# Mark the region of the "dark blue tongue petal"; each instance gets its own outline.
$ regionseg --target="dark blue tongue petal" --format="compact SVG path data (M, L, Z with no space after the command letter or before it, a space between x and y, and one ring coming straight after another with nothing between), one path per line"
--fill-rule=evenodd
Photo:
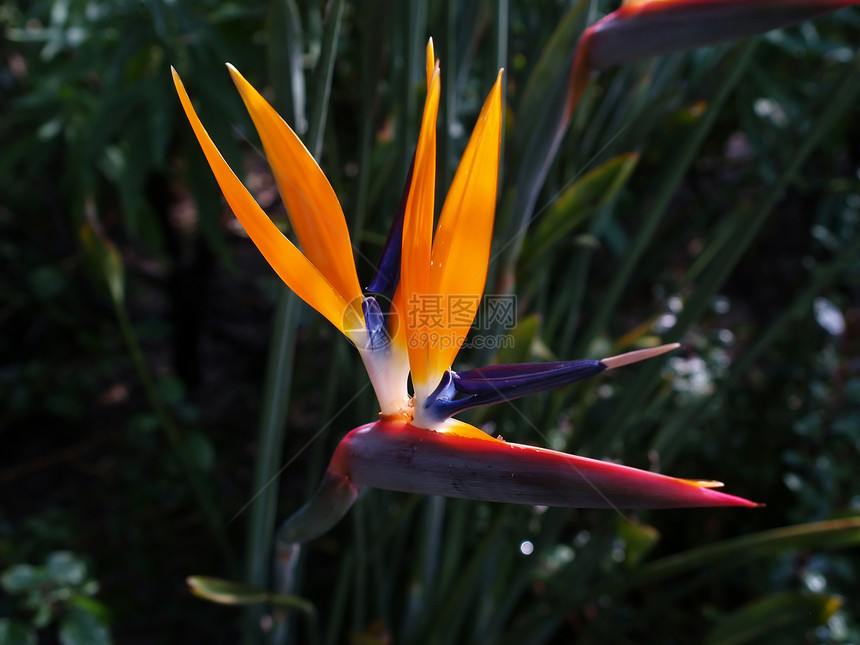
M471 394L497 393L505 398L517 397L552 389L594 376L605 370L606 366L600 360L578 360L574 361L496 365L461 372L454 374L454 383L457 390L462 393Z
M414 166L414 155L409 169L400 202L373 278L366 288L368 292L384 294L393 292L399 281L400 273L403 229L404 217Z
M386 329L386 318L375 298L371 297L366 297L362 303L362 307L368 334L369 349L374 350L380 349L385 347L391 342Z
M468 409L497 403L556 388L595 376L608 368L600 360L578 360L562 362L529 363L491 366L462 372L447 372L439 386L428 399L427 407L446 418Z

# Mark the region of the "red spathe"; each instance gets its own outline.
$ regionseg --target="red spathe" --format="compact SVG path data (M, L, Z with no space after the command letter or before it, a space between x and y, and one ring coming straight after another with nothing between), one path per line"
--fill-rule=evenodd
M720 506L756 507L760 504L714 490L710 484L670 477L621 465L531 446L462 436L423 429L404 423L381 421L356 428L341 441L328 469L348 477L355 486L370 486L397 491L487 501L580 508L658 508Z

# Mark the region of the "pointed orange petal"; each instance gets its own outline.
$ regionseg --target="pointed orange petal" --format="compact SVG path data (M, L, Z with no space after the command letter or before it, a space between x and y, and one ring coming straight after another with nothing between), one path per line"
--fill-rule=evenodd
M502 442L502 440L492 436L472 425L456 419L450 418L432 430L440 433L452 435L464 438L495 442Z
M347 309L347 302L314 266L277 228L259 206L223 158L197 116L185 89L176 71L172 70L174 82L181 102L189 121L228 203L250 238L283 281L303 300L318 311L345 334L344 315Z
M429 90L436 64L433 40L431 36L426 46L426 70L427 86Z
M501 92L502 71L485 103L456 173L444 204L433 244L430 291L439 295L444 310L443 319L444 329L438 330L443 339L431 356L430 374L439 376L450 367L474 320L486 281L496 201L501 134L502 104Z
M299 138L262 96L248 83L234 67L228 65L230 73L260 136L266 156L271 166L283 200L303 253L328 280L347 302L357 299L360 303L361 291L356 272L349 233L341 207L331 186L321 169Z
M406 363L409 363L407 347L407 334L404 316L407 308L404 306L403 291L399 285L392 297L391 312L396 315L389 316L389 324L388 331L391 342L391 351L398 356L406 356Z
M401 283L403 306L401 317L404 326L413 383L416 392L422 399L437 383L428 383L428 358L430 335L429 324L438 307L437 300L429 288L429 278L434 210L436 146L436 124L440 94L440 72L436 65L428 90L415 158L413 174L404 217L403 242L401 261Z

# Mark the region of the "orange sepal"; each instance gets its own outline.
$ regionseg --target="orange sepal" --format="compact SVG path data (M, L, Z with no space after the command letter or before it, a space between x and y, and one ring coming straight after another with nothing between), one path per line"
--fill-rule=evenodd
M436 124L440 94L440 72L437 64L428 89L416 153L411 184L404 216L403 241L401 260L402 322L406 333L406 340L413 383L417 392L425 392L436 384L428 382L429 346L430 333L429 318L434 313L426 308L436 306L435 296L430 290L430 270L434 209L436 153Z
M200 121L177 72L171 68L176 89L187 117L227 201L236 216L251 239L282 280L301 298L325 317L342 332L346 334L344 317L348 303L307 258L285 237L264 212L231 169L220 153Z
M445 370L449 369L474 321L486 282L497 194L502 115L502 71L485 102L445 200L433 244L430 290L437 295L443 311L441 315L443 328L436 331L440 342L432 348L429 372L431 380L439 381Z
M336 289L347 302L360 301L361 291L356 272L349 233L341 207L332 187L313 157L290 127L249 82L232 66L228 64L228 69L260 136L267 157L303 253Z

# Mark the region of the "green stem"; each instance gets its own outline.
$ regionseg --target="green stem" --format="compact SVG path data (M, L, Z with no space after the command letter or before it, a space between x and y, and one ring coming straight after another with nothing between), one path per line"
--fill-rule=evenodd
M255 466L254 495L259 495L251 507L246 558L248 584L268 589L273 559L273 546L278 494L278 471L282 458L294 362L295 347L300 301L284 284L279 291L268 360L258 441L258 452ZM344 0L333 0L323 36L322 54L316 70L306 144L317 160L321 153L334 61L344 4ZM263 608L251 607L246 615L245 642L250 645L260 642L261 634L259 626ZM278 97L277 102L282 104L287 97ZM297 553L292 562L293 568L298 558Z
M329 10L329 14L326 20L322 46L322 53L315 72L313 92L310 105L312 111L309 122L309 132L306 141L309 149L317 160L321 155L330 93L341 23L345 4L345 0L332 0Z
M275 315L264 389L261 420L258 435L256 460L254 469L253 494L257 496L250 508L246 562L246 580L250 585L260 588L268 588L269 584L273 538L276 522L279 477L278 470L282 461L295 347L295 339L299 316L300 300L284 285L280 290ZM265 608L261 606L250 606L247 611L245 643L259 643L260 633L259 625Z

